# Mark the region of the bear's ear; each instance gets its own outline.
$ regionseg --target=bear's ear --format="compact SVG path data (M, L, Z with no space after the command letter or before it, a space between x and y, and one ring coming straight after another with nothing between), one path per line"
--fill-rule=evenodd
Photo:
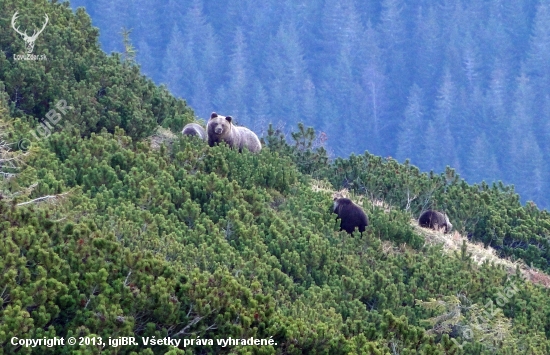
M231 123L232 121L232 117L231 116L227 116L226 119L227 121Z
M213 119L211 118L216 118L218 116L216 112L212 112L211 117L209 118Z

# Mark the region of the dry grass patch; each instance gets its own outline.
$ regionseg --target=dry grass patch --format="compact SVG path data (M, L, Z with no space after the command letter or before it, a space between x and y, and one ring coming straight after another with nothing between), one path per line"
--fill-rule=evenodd
M528 266L522 261L513 261L506 258L500 258L492 247L485 248L482 242L472 243L468 239L456 231L449 234L445 234L441 231L436 231L429 229L420 227L417 220L411 218L411 224L416 232L424 236L427 244L432 245L439 244L443 246L443 251L453 256L455 251L460 252L463 242L466 242L467 252L471 254L471 258L477 265L481 265L485 261L499 265L503 265L508 274L515 274L518 267L524 278L532 283L541 285L550 289L550 276L534 268Z
M168 129L162 127L158 127L155 133L151 136L149 138L150 143L152 148L156 150L163 144L168 147L172 144L174 140L176 140L178 136L172 132Z
M451 254L455 251L460 252L464 241L466 242L467 252L471 254L471 257L474 262L479 265L486 261L492 262L503 265L508 272L515 272L516 268L519 264L506 259L499 258L496 254L496 252L492 247L485 248L481 242L473 243L456 231L446 234L441 231L437 231L427 228L419 227L417 219L411 219L411 225L417 233L424 236L426 244L431 245L435 245L439 244L443 246L443 250L447 253Z

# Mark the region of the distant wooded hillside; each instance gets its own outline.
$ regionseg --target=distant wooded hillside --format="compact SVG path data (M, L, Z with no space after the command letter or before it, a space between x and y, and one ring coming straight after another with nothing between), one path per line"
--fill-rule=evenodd
M101 29L101 44L107 52L123 50L120 32L123 26L133 30L130 36L137 51L137 59L145 73L157 83L165 83L176 96L186 99L200 117L206 117L213 111L231 115L260 134L267 122L282 123L287 133L300 121L327 134L329 150L339 156L368 151L377 155L395 157L402 162L407 158L424 171L442 171L449 164L470 182L501 180L515 185L523 201L532 200L544 207L550 207L550 185L548 181L550 158L550 49L546 44L550 35L550 4L537 0L515 1L487 0L407 2L403 0L248 1L244 0L214 1L188 0L174 1L74 0L72 7L85 6L94 24Z
M144 77L134 63L129 42L123 55L107 55L99 49L98 34L84 10L73 12L65 2L5 0L0 3L0 24L6 29L16 10L21 14L18 24L29 31L48 14L50 22L36 42L35 54L48 56L44 61L17 60L14 56L25 52L25 43L16 31L0 31L0 175L0 354L163 355L205 354L276 355L328 354L341 355L380 354L472 355L550 354L550 289L524 280L519 268L516 273L491 263L478 263L465 246L450 255L428 242L423 231L410 225L423 209L432 208L447 212L456 230L496 249L499 254L550 272L550 214L531 204L521 205L515 190L501 184L469 185L450 168L438 173L423 173L413 165L366 153L330 160L323 146L326 137L299 123L289 139L269 125L261 152L253 155L180 135L182 125L194 119L194 113L186 103ZM359 202L370 221L363 235L345 233L332 212L332 193L345 187L363 201ZM25 339L47 339L76 337L78 345L23 347ZM203 340L186 346L152 345L141 338ZM116 347L103 344L117 337L133 337L138 343ZM242 345L251 338L273 340L267 346ZM50 134L36 139L37 128L52 126ZM64 113L55 105L62 99L72 108ZM229 339L240 339L240 345L218 346Z

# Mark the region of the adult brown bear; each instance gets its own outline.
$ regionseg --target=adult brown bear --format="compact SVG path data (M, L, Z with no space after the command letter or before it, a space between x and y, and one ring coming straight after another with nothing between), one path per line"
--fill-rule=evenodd
M368 218L366 214L361 207L353 203L350 199L346 198L334 198L333 212L336 213L341 220L341 225L340 231L344 230L350 234L352 234L356 227L357 227L360 233L364 232L368 223Z
M257 153L262 149L261 143L256 134L246 127L241 127L235 126L232 122L232 116L223 116L219 115L215 112L213 112L207 124L208 145L212 147L217 143L224 142L233 148L238 148L240 153L245 146L250 152Z
M429 210L421 215L419 219L419 224L421 227L430 228L436 230L442 229L443 227L445 233L450 232L452 228L452 224L449 220L447 215L437 211Z

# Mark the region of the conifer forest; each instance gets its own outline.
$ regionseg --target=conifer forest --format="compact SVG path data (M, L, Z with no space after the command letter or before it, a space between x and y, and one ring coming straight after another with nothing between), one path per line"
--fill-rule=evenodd
M101 33L100 42L105 52L122 52L121 28L129 28L142 72L159 84L164 83L175 97L184 98L199 117L208 118L212 111L235 117L241 123L261 133L269 122L289 133L299 121L327 135L327 149L331 157L341 157L368 152L385 157L391 156L402 163L407 159L423 171L442 171L449 165L470 183L502 181L514 185L523 202L532 201L542 208L550 208L550 97L550 3L539 0L312 0L261 1L239 0L163 0L74 0L71 7L84 6Z
M540 0L446 0L424 1L381 0L247 1L0 0L0 319L0 354L158 355L217 354L251 355L316 354L431 355L550 354L550 95L550 4ZM426 213L442 217L420 227Z

